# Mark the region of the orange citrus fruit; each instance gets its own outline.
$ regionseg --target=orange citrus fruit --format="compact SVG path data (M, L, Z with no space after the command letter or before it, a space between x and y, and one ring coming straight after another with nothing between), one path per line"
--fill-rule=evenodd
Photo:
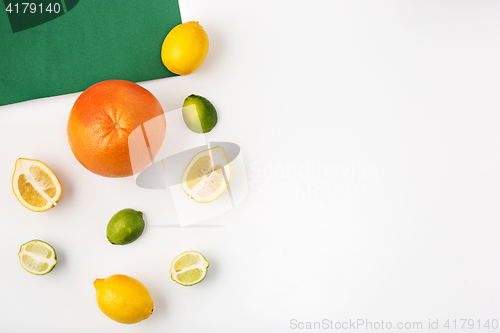
M164 139L166 131L166 121L161 105L154 95L144 88L132 82L123 80L108 80L94 84L83 92L76 101L70 113L67 126L67 136L72 151L78 161L88 170L98 175L106 177L127 177L142 171L151 163L151 156L154 158L158 152ZM141 139L150 151L137 151L136 147L141 148ZM133 143L130 139L133 132L140 134L138 138L135 134Z
M12 187L15 195L22 205L31 210L37 212L41 212L46 211L56 206L61 196L62 190L61 184L53 172L42 161L20 158L16 162L12 182Z

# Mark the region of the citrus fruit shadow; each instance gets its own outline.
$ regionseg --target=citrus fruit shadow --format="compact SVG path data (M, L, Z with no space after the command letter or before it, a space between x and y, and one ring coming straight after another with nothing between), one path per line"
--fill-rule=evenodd
M204 61L198 69L193 73L189 75L192 75L198 73L200 74L214 72L212 71L217 70L217 64L222 65L221 60L226 52L224 51L225 47L224 43L224 39L220 37L216 30L212 31L207 31L210 43L208 52L206 57Z
M218 262L215 258L216 258L216 256L212 256L209 252L208 255L204 255L206 259L209 263L209 267L207 269L207 273L204 279L198 283L198 285L202 285L211 283L211 281L218 280L219 272L219 267Z
M162 293L162 288L156 288L156 286L148 282L147 288L153 300L154 304L153 312L148 319L147 322L154 322L155 320L159 320L163 321L168 314L168 306L164 296Z

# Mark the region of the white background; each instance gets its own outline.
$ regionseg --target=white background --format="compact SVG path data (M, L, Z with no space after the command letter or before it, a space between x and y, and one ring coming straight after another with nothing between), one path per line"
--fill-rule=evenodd
M74 159L66 139L66 120L78 93L0 107L0 184L1 221L0 326L2 332L162 332L296 332L290 321L307 322L327 320L418 321L439 320L442 332L445 319L500 320L499 176L500 3L496 1L262 1L179 1L183 21L197 20L205 27L210 39L210 50L204 65L192 75L140 83L157 97L165 110L177 109L191 92L209 98L219 110L220 122L208 139L238 143L243 150L249 179L249 196L240 206L214 219L222 228L158 228L170 207L167 192L139 189L132 179L107 179L90 174ZM117 273L131 275L145 284L155 301L154 314L142 323L126 326L109 320L97 309L93 280ZM58 206L45 213L33 213L24 208L12 194L11 181L15 160L20 157L43 160L58 175L64 190ZM148 227L135 243L121 247L111 246L104 235L107 222L116 211L127 206L144 211ZM20 245L36 237L54 245L60 261L51 273L41 277L28 274L19 264L17 254ZM188 289L170 281L169 266L176 255L190 249L201 251L211 263L206 280Z

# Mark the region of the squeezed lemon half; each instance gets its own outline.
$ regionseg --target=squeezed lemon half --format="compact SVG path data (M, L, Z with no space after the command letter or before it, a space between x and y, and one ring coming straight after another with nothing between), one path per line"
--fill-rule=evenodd
M56 206L57 202L61 197L62 189L59 181L53 172L42 161L20 158L16 162L12 182L12 188L17 199L27 208L33 211L38 212L46 211Z
M231 178L231 168L226 156L225 151L222 147L218 146L197 153L192 159L186 168L183 174L181 184L184 191L190 198L199 203L206 203L214 201L222 195L226 189Z

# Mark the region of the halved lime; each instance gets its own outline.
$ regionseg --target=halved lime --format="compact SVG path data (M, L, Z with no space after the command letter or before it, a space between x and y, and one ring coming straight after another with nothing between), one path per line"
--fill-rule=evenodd
M40 240L33 240L21 245L18 255L20 263L23 268L29 272L36 275L43 275L49 273L53 269L57 262L57 258L56 253L52 246Z
M205 278L208 269L209 263L202 254L196 251L189 251L183 253L179 255L173 260L170 272L172 280L182 285L187 286L191 286L200 282Z

